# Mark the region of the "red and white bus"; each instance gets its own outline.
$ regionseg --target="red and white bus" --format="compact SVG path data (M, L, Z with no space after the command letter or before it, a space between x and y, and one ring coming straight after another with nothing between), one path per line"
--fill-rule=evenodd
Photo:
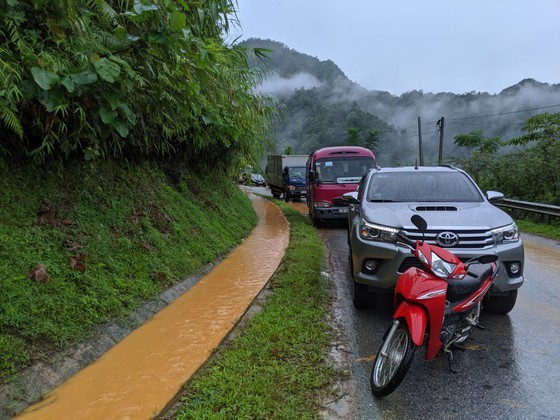
M376 166L376 160L374 154L366 148L355 146L337 146L322 148L310 155L306 165L307 175L307 204L310 217L315 225L320 225L324 220L333 219L343 219L347 217L348 208L341 198L345 192L355 191L363 175L372 167Z

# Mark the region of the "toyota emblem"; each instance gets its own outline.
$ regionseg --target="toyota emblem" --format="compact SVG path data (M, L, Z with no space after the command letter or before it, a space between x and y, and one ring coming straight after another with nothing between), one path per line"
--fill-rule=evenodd
M459 242L459 237L458 235L454 233L449 231L439 233L436 237L436 240L437 244L443 247L452 247L458 244Z

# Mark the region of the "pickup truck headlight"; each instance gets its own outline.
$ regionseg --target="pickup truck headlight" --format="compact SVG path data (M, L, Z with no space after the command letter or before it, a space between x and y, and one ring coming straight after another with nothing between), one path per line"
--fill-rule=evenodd
M371 240L387 242L396 242L397 235L399 231L398 229L392 228L371 223L366 221L362 219L360 223L360 238L367 240Z
M491 230L495 244L517 242L519 239L519 230L515 223L499 228Z

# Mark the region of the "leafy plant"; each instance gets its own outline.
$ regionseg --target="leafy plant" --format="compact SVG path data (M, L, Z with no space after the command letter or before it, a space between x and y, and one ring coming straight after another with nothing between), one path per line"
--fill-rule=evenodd
M474 176L483 189L497 189L503 191L509 198L556 204L560 205L560 114L553 114L543 113L528 119L523 128L525 134L506 142L497 137L484 137L481 130L477 130L470 133L456 136L455 143L459 146L467 149L467 158L456 162Z
M245 49L224 43L222 36L230 30L230 18L236 14L231 0L214 0L203 2L166 1L84 0L69 2L61 0L36 0L32 2L13 0L6 3L0 12L0 122L7 129L0 151L13 158L24 159L30 156L37 162L60 159L94 159L114 157L136 158L158 156L178 158L200 166L234 166L239 159L256 158L261 151L272 108L252 90L259 78L259 71L249 69Z

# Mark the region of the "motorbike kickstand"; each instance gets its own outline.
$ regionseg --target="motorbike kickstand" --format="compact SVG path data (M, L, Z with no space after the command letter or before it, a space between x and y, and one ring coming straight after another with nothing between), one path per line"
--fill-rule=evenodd
M451 373L457 374L458 372L453 368L452 364L454 360L453 359L453 354L452 350L448 349L446 349L445 352L447 356L449 369Z

